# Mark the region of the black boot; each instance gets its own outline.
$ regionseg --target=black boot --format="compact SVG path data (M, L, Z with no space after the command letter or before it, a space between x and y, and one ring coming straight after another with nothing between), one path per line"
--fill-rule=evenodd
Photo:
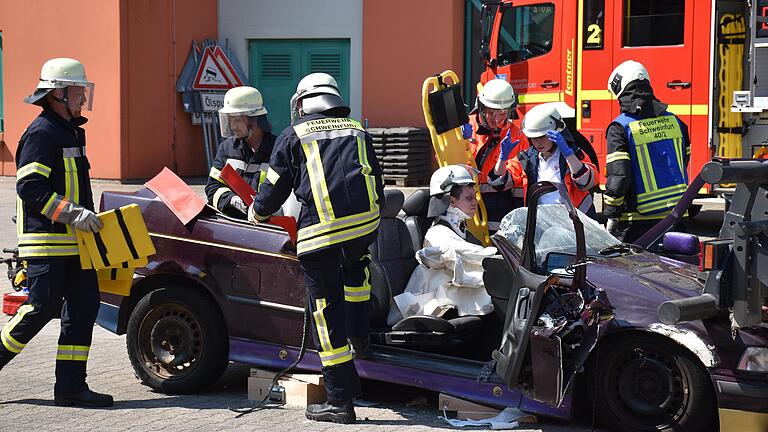
M363 337L352 337L348 338L350 345L351 352L354 359L362 360L368 358L370 355L369 344L370 346L370 337L367 335Z
M109 407L113 405L114 401L112 396L107 394L102 394L94 392L87 388L84 390L75 394L67 396L55 396L54 403L56 406L77 407Z
M353 423L357 420L352 401L347 401L334 404L327 402L320 404L311 404L307 406L305 413L306 418L311 420L347 424Z

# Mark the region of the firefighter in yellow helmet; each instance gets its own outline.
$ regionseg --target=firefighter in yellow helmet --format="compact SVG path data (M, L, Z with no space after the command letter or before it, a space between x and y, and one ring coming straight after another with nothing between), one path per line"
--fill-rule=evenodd
M103 225L95 213L89 175L89 163L86 156L85 131L81 126L88 120L81 115L82 110L91 110L94 84L87 80L83 64L70 58L55 58L44 63L37 88L25 101L42 107L42 111L22 135L16 153L17 177L17 224L19 257L29 262L27 270L29 293L28 301L21 306L16 314L0 331L0 369L21 352L29 341L53 318L61 317L61 329L56 357L54 404L61 406L105 407L113 404L112 396L91 391L85 381L93 328L100 304L96 271L81 269L75 231L97 232Z
M353 358L364 358L368 353L371 285L368 267L371 259L368 249L378 231L383 193L382 172L377 161L370 136L357 121L347 118L351 111L342 99L335 79L326 73L312 73L301 80L291 101L292 125L285 129L277 139L266 178L249 210L249 219L256 222L265 220L281 206L292 190L302 206L298 222L297 253L304 275L315 325L314 330L328 399L327 403L308 405L305 416L313 420L352 424L356 419L352 401L360 392L360 384Z
M687 166L690 156L690 143L687 126L675 115L667 111L667 105L655 98L646 67L636 61L628 60L618 66L611 74L608 81L608 89L618 98L621 113L608 127L606 134L608 151L606 159L607 171L604 214L608 219L607 228L613 235L625 242L631 243L668 214L686 190L688 182Z
M221 134L225 139L219 146L209 174L205 190L209 203L224 213L234 217L245 219L247 215L247 206L241 198L230 190L220 176L221 171L228 163L256 192L266 179L268 164L276 138L271 132L271 127L261 93L256 88L245 86L229 89L224 98L224 105L219 111Z

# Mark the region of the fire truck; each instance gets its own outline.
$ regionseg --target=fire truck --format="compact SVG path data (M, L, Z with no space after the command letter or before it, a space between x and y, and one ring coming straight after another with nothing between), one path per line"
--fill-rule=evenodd
M521 114L538 103L562 101L574 108L576 128L589 140L597 154L604 174L606 150L605 129L619 113L619 106L607 87L608 76L617 65L631 59L643 63L648 70L656 97L663 102L689 126L692 150L689 173L692 179L713 156L730 158L761 157L766 151L765 141L768 135L768 1L678 0L505 0L484 3L481 18L482 32L480 54L485 66L480 84L494 78L503 78L510 82L519 96ZM715 193L728 190L713 188Z

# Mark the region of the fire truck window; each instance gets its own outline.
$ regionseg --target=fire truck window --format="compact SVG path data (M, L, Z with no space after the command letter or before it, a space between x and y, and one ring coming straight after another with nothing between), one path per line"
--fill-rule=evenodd
M655 46L680 45L684 43L684 22L685 0L624 0L623 33L623 46Z
M584 3L584 15L583 32L584 50L600 50L604 48L604 28L605 0L586 0Z
M507 8L503 12L498 42L498 51L497 61L500 66L519 62L548 53L552 49L553 39L555 6L551 3L540 4Z

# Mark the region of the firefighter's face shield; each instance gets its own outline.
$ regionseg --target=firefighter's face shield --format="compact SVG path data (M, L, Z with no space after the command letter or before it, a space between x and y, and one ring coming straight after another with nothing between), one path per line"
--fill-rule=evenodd
M486 128L493 130L502 129L512 117L513 107L496 109L497 108L492 108L481 105L479 109L480 118Z
M77 83L62 83L66 87L53 89L52 93L57 101L64 104L74 115L84 110L91 111L93 106L94 92L94 83Z
M243 139L249 136L253 127L250 120L251 118L243 113L225 113L219 112L219 117L221 133L222 137L225 138L234 137Z

